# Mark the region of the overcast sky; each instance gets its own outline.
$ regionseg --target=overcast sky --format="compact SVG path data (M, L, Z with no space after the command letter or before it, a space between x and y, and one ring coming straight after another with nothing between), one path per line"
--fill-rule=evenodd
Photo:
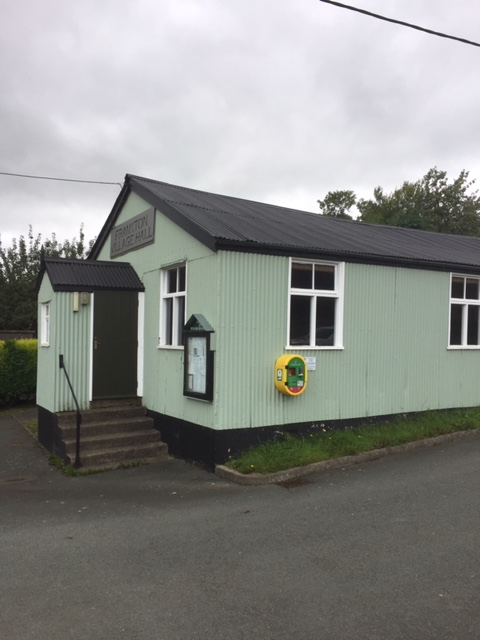
M350 189L367 198L379 184L389 191L407 180L416 181L435 165L454 179L463 168L480 181L480 49L395 25L314 0L45 0L2 0L0 10L0 171L85 180L123 182L126 172L189 187L318 212L317 200L333 189ZM0 175L0 234L4 246L33 226L34 234L73 239L83 221L88 239L98 234L112 207L121 187L26 179ZM474 0L353 0L348 4L480 43L480 7Z

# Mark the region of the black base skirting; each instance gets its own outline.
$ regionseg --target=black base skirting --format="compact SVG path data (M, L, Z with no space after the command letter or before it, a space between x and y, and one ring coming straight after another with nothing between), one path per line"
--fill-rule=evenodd
M282 439L286 433L296 436L307 436L322 430L330 431L336 429L343 429L367 424L380 423L387 423L399 415L387 415L330 421L312 421L254 428L215 430L173 417L148 410L148 415L154 419L155 428L160 431L162 439L168 446L170 454L176 457L199 463L209 470L213 470L216 464L224 464L230 457L234 457L251 447L269 441Z
M61 432L58 426L58 419L57 415L38 405L38 440L47 450L53 454L60 455L63 459L65 456L65 447L62 439Z

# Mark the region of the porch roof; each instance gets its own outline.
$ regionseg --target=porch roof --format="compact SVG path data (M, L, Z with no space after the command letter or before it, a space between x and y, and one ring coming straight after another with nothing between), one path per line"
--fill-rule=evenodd
M37 290L46 271L54 291L85 291L106 290L129 291L144 291L144 286L131 264L126 262L108 261L95 261L75 260L59 258L43 258L37 285Z

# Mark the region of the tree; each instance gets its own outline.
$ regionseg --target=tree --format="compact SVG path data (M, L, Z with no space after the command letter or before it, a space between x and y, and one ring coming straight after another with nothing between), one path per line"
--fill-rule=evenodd
M3 247L0 237L0 328L7 330L31 330L36 331L37 321L37 304L35 287L40 267L42 246L41 234L33 236L32 225L29 229L26 239L23 235L18 239L13 239L11 246L7 248ZM54 233L43 241L43 249L46 257L84 258L93 244L93 240L86 244L83 226L81 224L78 241L75 237L72 241L66 240L62 243L58 241Z
M425 176L416 182L407 182L389 194L385 194L381 187L375 188L373 199L367 200L361 199L356 203L360 214L359 221L420 229L452 234L471 235L480 236L480 198L477 191L470 192L475 180L468 180L469 173L463 169L457 178L449 183L447 177L447 173L434 167L427 172Z
M322 215L343 219L353 220L352 216L348 213L352 207L356 204L356 196L354 192L350 190L339 190L328 192L324 199L317 201L322 211Z
M371 199L357 199L354 191L333 191L328 193L323 200L317 200L324 215L340 218L352 219L348 212L356 203L359 214L358 221L454 234L480 236L480 197L477 191L471 190L476 180L469 180L469 172L462 170L457 178L449 183L446 172L434 167L427 172L424 177L416 182L405 182L391 193L387 193L379 186L375 188Z

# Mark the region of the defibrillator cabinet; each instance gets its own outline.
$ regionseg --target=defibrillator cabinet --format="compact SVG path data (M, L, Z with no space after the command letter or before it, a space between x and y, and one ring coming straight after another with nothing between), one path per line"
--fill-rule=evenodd
M275 364L275 386L280 393L291 396L299 396L305 391L308 381L307 363L301 356L297 355L284 354L278 358Z

